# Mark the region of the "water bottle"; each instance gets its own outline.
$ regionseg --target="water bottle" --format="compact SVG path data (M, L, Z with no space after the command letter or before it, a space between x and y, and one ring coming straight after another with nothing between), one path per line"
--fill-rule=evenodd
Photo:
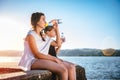
M65 38L63 31L61 34L61 38L62 42L65 42L66 41Z
M50 22L45 24L46 28L48 26L53 26L53 23Z
M51 26L55 25L51 22L49 22L44 25L46 26ZM53 19L56 20L57 24L61 24L63 22L59 21L62 19Z

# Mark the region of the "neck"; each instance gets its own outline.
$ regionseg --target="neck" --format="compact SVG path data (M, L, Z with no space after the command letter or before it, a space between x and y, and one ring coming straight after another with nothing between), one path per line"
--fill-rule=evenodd
M49 34L45 34L49 37L52 38Z
M38 26L37 25L35 29L34 29L37 34L41 34L40 33L42 30L42 28Z
M51 38L51 36L47 34L47 36Z

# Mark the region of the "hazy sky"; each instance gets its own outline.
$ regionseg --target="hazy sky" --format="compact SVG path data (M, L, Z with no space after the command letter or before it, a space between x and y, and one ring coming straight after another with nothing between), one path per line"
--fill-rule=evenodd
M102 49L107 48L111 48L120 49L120 0L18 0L0 0L0 50L10 49L15 50L23 50L23 44L24 38L26 35L27 31L31 28L30 21L31 14L34 12L41 12L45 13L46 17L46 20L49 21L52 19L62 19L63 23L59 25L60 27L60 32L63 32L66 38L66 42L63 44L62 49L66 49L83 48L98 48Z

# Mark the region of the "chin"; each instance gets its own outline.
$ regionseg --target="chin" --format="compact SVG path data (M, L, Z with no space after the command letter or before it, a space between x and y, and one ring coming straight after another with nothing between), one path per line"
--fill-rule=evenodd
M41 26L41 28L45 28L45 26Z
M45 26L41 27L44 28L45 28Z

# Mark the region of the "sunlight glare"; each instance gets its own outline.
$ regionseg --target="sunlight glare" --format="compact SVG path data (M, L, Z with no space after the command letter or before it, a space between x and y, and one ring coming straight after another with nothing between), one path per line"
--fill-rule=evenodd
M112 36L108 36L104 38L101 45L101 49L107 49L111 48L116 49L117 47L115 40Z
M0 37L1 35L0 44L0 50L22 50L23 48L23 40L24 36L23 29L20 27L24 25L20 24L20 22L19 22L15 19L11 17L1 16L0 17L0 29L1 27L0 32Z

